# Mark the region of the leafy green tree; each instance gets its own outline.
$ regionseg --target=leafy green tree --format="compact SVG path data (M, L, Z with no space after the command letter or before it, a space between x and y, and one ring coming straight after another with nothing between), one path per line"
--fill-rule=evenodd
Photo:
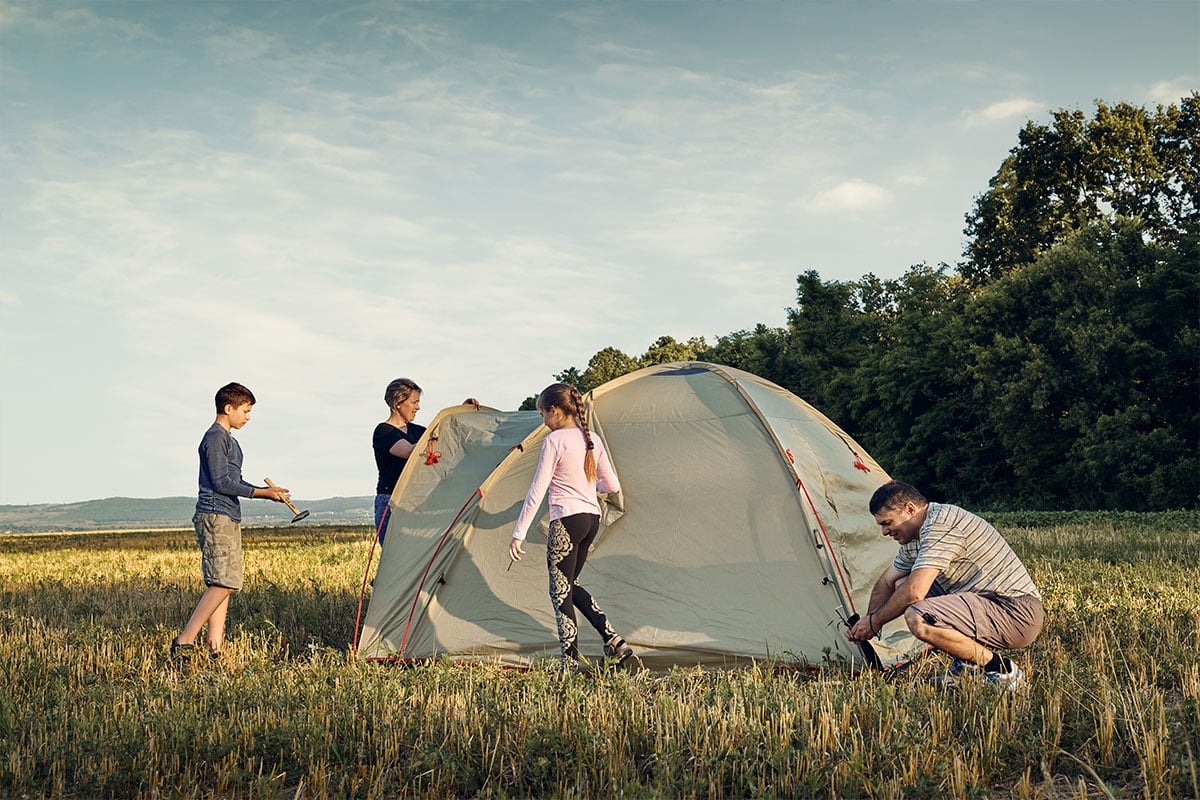
M554 378L556 382L563 383L581 388L584 380L583 376L576 367L570 367L565 370L555 375Z
M1128 217L1142 220L1146 237L1163 244L1179 243L1200 211L1200 180L1197 156L1200 151L1200 93L1193 93L1176 104L1151 111L1124 103L1111 107L1097 100L1095 115L1088 121L1081 110L1054 112L1051 125L1029 122L1020 133L1017 143L966 217L965 232L970 239L960 273L975 284L983 284L1031 261L1071 231L1095 221Z
M803 398L835 419L845 418L847 396L854 391L850 385L854 371L880 343L882 316L878 281L869 275L859 282L823 281L816 271L808 270L797 277L797 307L789 309L783 349L778 362L776 382Z
M943 264L936 267L916 264L897 280L879 281L870 275L859 284L860 301L875 317L874 329L876 338L850 374L839 382L844 410L833 419L861 442L897 478L922 486L935 500L953 496L959 502L977 503L987 496L986 487L999 479L993 474L1001 454L976 423L979 412L970 405L971 384L966 372L961 338L963 305L969 296L964 282ZM953 477L969 470L976 478L968 487L956 484Z
M587 367L580 377L580 381L577 385L581 392L585 393L611 380L640 368L636 359L613 347L607 347L597 352L589 361Z
M672 336L660 336L637 361L640 367L683 361L692 361L697 359L697 353L705 351L707 347L704 337L694 337L683 343L678 342Z
M1195 504L1197 486L1197 308L1200 301L1199 261L1194 236L1180 249L1147 242L1142 224L1122 219L1115 226L1103 221L1076 231L1028 265L984 287L965 309L965 343L969 350L974 404L985 411L983 427L1002 448L1011 480L1002 495L995 486L998 501L1027 508L1169 508Z
M786 340L786 331L781 328L772 328L760 323L751 331L739 331L719 337L712 347L697 353L698 360L729 366L755 374L782 385L780 363Z

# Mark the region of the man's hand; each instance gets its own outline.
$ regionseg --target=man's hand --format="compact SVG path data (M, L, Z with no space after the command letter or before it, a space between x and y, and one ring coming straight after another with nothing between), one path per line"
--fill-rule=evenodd
M521 545L523 541L515 538L510 542L510 556L513 561L519 561L524 551Z
M865 641L873 637L878 631L873 628L873 616L869 613L865 617L860 619L846 631L846 636L850 642L860 642Z

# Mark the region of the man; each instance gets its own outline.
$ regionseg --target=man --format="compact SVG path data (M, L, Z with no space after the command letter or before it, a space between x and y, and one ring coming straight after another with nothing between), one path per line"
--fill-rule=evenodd
M873 586L867 613L846 632L851 641L860 642L877 635L886 623L902 615L912 635L952 656L951 677L942 683L952 687L966 673L982 668L982 678L1010 691L1026 680L1021 668L995 650L1027 647L1041 631L1044 616L1040 593L1020 559L995 529L984 520L954 505L928 502L915 487L894 480L877 489L868 506L884 535L892 538L901 546L894 560Z

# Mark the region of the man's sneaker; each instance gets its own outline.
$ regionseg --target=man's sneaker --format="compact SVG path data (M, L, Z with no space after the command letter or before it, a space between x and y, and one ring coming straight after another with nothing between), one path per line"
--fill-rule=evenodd
M619 636L615 636L604 645L604 652L606 657L620 662L632 656L634 652L624 639Z
M941 690L951 690L956 689L966 680L977 679L982 671L978 665L953 656L947 673L931 676L930 683Z
M984 671L983 676L988 683L996 686L1006 691L1013 691L1025 682L1026 678L1022 670L1011 660L1005 659L1009 667L1008 671L1000 672Z

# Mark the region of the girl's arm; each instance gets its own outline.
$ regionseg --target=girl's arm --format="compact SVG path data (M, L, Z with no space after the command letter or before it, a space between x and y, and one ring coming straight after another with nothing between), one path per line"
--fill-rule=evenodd
M512 538L516 540L525 540L528 530L549 486L556 465L558 454L550 439L543 440L538 466L516 524Z
M614 494L621 491L619 479L609 460L606 448L602 447L597 449L599 456L597 460L597 492L603 494Z

